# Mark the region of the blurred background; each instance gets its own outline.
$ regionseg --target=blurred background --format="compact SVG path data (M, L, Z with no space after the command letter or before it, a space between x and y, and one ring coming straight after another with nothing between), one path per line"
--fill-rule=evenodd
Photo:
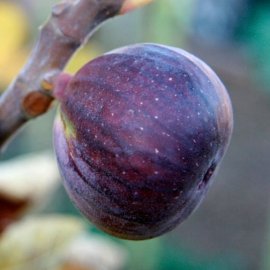
M222 79L230 94L234 108L235 126L231 144L214 182L207 196L195 213L173 231L159 238L148 241L136 242L119 240L104 234L85 221L69 201L61 185L57 173L49 175L48 171L55 171L51 135L55 108L45 115L27 124L0 158L0 193L17 191L11 202L4 204L0 198L0 216L17 219L26 208L25 195L34 204L33 194L35 190L28 190L35 184L40 183L43 175L44 182L52 184L41 189L49 192L36 208L29 207L26 218L13 224L12 229L5 230L0 240L0 269L32 269L85 270L89 269L166 270L270 270L270 264L270 87L270 1L261 0L157 0L148 6L123 16L115 18L104 24L94 35L85 47L77 53L67 67L67 71L73 73L91 59L107 51L127 44L143 42L156 42L183 48L197 55L210 65ZM16 75L26 60L38 34L38 26L44 22L56 0L39 1L31 0L0 0L0 91L3 91ZM16 175L15 187L6 191L14 175L6 170L13 167L15 171L24 173ZM32 153L18 160L12 158ZM23 164L27 158L31 166ZM37 172L33 173L33 167L37 167ZM22 187L24 182L27 187Z

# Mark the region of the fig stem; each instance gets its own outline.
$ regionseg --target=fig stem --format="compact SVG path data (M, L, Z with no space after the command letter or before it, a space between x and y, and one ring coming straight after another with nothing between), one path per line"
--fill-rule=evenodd
M52 91L54 87L53 83L56 77L61 73L68 61L80 46L88 40L99 25L104 21L116 15L124 13L122 9L128 0L64 0L54 6L50 17L45 24L41 27L39 36L26 64L17 77L0 97L0 150L3 151L4 146L11 137L25 123L29 120L45 113L49 108L54 99ZM150 2L145 0L141 1L137 0L138 4L134 0L133 8L140 6L144 2Z

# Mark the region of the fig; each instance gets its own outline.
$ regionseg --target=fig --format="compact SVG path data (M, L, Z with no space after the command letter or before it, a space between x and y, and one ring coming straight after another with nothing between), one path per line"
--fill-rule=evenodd
M114 50L89 62L72 77L60 76L56 85L55 94L60 103L60 115L55 122L54 131L54 144L60 170L64 181L64 185L71 199L82 213L99 228L110 234L125 239L140 240L153 238L171 230L189 216L201 201L212 181L212 177L226 150L231 136L233 121L231 102L224 86L212 69L196 57L181 49L155 44L137 44Z

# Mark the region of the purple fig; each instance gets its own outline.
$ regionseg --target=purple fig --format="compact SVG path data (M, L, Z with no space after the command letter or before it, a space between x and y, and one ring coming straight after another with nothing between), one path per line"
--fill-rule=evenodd
M55 121L54 142L58 161L66 189L73 202L88 219L101 229L120 238L137 240L153 238L171 230L189 216L203 198L212 180L212 176L224 154L231 136L233 120L231 104L226 89L215 73L204 63L194 56L180 49L152 44L139 44L118 49L97 58L87 64L70 79L66 75L55 91L61 106L60 112L61 118Z

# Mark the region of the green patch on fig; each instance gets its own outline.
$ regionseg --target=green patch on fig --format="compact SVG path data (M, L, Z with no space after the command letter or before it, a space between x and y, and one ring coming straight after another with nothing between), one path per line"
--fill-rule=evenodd
M61 112L61 119L63 123L64 127L64 131L67 139L74 138L76 138L76 132L75 128L73 124L64 113Z

